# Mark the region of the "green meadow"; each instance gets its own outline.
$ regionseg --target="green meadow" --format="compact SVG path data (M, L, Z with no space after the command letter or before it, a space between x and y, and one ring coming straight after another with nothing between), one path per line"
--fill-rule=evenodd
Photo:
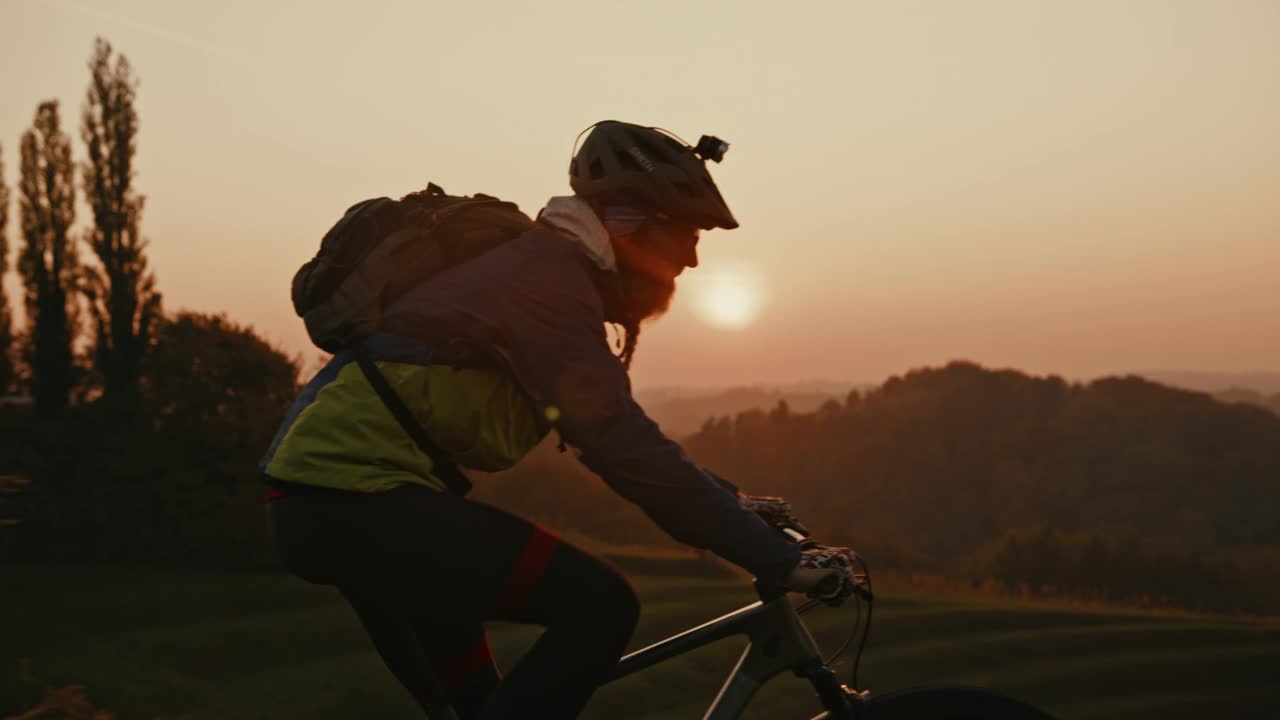
M373 653L356 620L334 591L275 574L201 573L4 566L0 570L0 717L10 717L36 704L48 688L82 684L94 705L127 719L421 717ZM1034 703L1063 718L1280 717L1280 621L1075 607L889 588L881 591L861 672L862 686L881 692L922 684L974 684L998 689ZM611 685L599 691L585 716L593 718L699 718L744 644L735 638ZM740 580L644 576L633 578L645 608L635 642L636 648L753 601L751 589ZM752 706L751 718L809 717L819 710L806 684L786 674L767 686ZM819 643L833 649L842 642L853 620L851 610L820 608L806 617ZM497 625L491 634L496 654L509 667L536 634L532 628ZM836 664L845 679L850 667L847 659Z

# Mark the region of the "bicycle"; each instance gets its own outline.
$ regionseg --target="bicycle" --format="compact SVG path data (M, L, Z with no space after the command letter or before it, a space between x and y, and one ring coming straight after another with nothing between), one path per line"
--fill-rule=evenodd
M749 643L705 714L702 720L732 720L740 717L758 689L771 679L788 670L810 682L825 710L811 720L1052 720L1051 716L1035 707L995 691L965 686L926 686L876 695L857 687L858 668L869 631L874 598L869 572L864 562L855 584L835 600L812 599L793 606L786 589L754 582L759 601L622 657L609 683L733 635L746 635ZM849 685L841 683L829 665L852 644L860 620L854 621L854 633L835 656L825 661L800 616L822 604L838 606L852 598L859 620L864 602L867 610ZM456 720L456 716L443 698L429 713L429 717ZM819 590L824 595L837 588L830 586Z
M755 583L759 601L623 657L611 680L616 680L733 635L746 635L750 641L702 720L730 720L740 717L757 690L767 681L788 670L810 682L825 710L812 720L1044 720L1052 717L1028 704L990 690L968 687L919 687L877 696L857 687L858 668L870 627L874 596L865 562L859 580L843 599L832 601L812 599L798 606L793 605L784 588ZM856 603L866 603L867 611L849 686L840 682L829 665L843 650L825 662L800 616L822 604L838 604L851 597Z

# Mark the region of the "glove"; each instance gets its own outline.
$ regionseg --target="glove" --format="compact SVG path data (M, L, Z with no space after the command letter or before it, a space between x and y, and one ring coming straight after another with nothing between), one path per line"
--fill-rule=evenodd
M793 529L808 537L809 531L799 521L794 514L791 505L784 498L776 497L740 495L738 499L741 507L757 514L768 524L779 529Z
M853 591L858 585L859 581L854 569L856 564L854 552L847 548L815 545L803 550L800 561L790 574L785 582L786 587L791 590L805 593L810 596L825 600L836 600ZM828 581L833 577L838 578L837 582Z

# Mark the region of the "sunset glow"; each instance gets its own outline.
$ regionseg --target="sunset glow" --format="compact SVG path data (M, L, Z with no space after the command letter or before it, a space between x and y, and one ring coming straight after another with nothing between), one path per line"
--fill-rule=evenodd
M703 277L695 289L696 297L695 309L701 319L710 325L724 329L739 330L746 328L755 320L763 304L763 296L758 284L750 275L740 271L720 270Z
M487 193L516 202L530 216L568 188L566 168L576 134L605 117L665 127L694 142L703 133L723 137L733 148L711 171L742 228L706 232L670 312L648 326L632 372L636 385L789 382L820 378L866 381L957 358L1077 378L1162 368L1220 372L1276 369L1280 359L1280 204L1275 201L1280 182L1280 6L1273 2L1055 2L718 4L661 2L645 9L579 0L491 7L476 4L282 5L241 1L177 5L156 0L15 1L0 24L0 138L9 188L18 182L19 140L40 101L59 98L79 163L78 118L94 36L105 36L129 59L141 80L136 189L147 198L141 227L166 308L224 312L309 362L318 355L290 304L290 279L346 207L367 197L404 195L434 181L453 194ZM760 284L702 278L731 257L754 264ZM21 290L12 270L4 281L22 328ZM8 225L11 255L21 236L15 204ZM82 206L75 233L93 216ZM416 76L430 91L411 90Z

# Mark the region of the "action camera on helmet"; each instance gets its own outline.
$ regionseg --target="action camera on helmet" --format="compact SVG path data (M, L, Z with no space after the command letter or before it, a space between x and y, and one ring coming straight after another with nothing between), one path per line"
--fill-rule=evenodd
M729 147L728 143L716 137L707 135L702 135L694 150L697 155L705 161L709 160L717 163L721 162Z

